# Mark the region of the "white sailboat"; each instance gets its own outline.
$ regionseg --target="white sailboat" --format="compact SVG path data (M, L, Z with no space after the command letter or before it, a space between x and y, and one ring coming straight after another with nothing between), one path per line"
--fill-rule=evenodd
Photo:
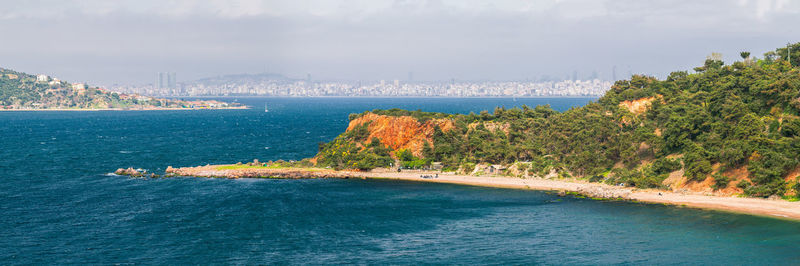
M267 106L266 102L265 105L265 112L269 112Z

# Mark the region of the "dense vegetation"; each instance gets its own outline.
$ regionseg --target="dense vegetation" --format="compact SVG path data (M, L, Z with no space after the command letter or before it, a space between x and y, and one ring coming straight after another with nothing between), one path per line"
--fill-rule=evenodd
M391 150L383 145L377 138L373 138L369 142L365 144L369 133L367 129L368 124L363 124L339 136L329 143L320 143L319 151L317 158L317 166L330 166L339 169L356 169L367 170L379 167L384 167L389 166L394 161L390 155Z
M797 167L800 150L800 75L800 43L792 45L791 64L787 59L785 47L766 53L762 59L752 58L745 51L741 55L743 59L727 66L716 56L709 57L693 74L683 71L672 73L664 80L638 75L616 82L608 92L596 102L562 112L553 111L549 106L513 108L496 108L493 113L484 111L479 114L457 115L398 110L375 110L374 113L386 115L408 115L418 119L445 118L454 120L455 128L445 132L437 128L430 146L423 151L424 158L442 163L447 167L473 167L477 163L520 165L532 174L542 176L551 170L597 181L641 187L662 187L669 173L682 169L689 181L702 181L713 177L717 190L732 185L729 171L747 169L749 179L734 184L753 196L781 195L799 186L786 181L787 174ZM367 141L354 135L369 135L349 132L320 147L319 164L348 168L350 163L362 169L388 165L390 152L376 140ZM651 97L649 107L642 112L633 112L619 103ZM349 117L354 120L359 114Z

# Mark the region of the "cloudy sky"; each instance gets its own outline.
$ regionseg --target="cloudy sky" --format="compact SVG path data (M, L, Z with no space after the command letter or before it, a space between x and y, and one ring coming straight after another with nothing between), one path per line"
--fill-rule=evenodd
M577 71L579 79L597 72L601 78L611 79L612 67L617 66L617 78L623 78L629 73L646 73L662 77L674 70L687 70L700 64L710 52L722 52L728 62L737 58L739 51L747 50L757 55L787 43L800 41L800 1L780 0L685 0L663 1L635 0L569 0L513 1L433 0L425 1L397 0L332 1L308 0L273 1L239 0L196 1L192 0L70 1L58 0L10 1L2 0L0 6L0 66L32 73L48 73L64 79L100 85L152 83L158 71L177 72L180 81L225 74L271 72L304 78L307 72L315 79L363 80L406 79L411 71L415 80L513 80L538 79L544 76L564 78Z

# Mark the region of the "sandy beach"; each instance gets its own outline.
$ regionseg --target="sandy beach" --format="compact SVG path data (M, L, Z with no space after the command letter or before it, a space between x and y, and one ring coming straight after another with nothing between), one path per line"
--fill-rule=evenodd
M756 198L727 197L703 195L655 190L645 190L623 187L616 187L603 184L566 180L528 179L508 177L469 176L440 174L438 178L421 178L419 174L365 173L368 178L392 179L414 181L444 183L519 189L568 191L584 194L588 196L602 198L618 198L650 203L657 203L691 207L782 218L800 221L800 202L791 202L783 200L772 200Z
M563 180L528 178L521 178L498 176L474 176L432 172L398 172L382 170L370 172L346 171L335 171L327 169L297 169L285 168L281 169L265 168L219 169L220 166L209 165L200 167L168 168L167 173L183 176L206 177L239 178L275 177L284 178L350 178L383 179L454 184L489 187L567 192L573 192L595 198L608 198L700 208L772 217L800 221L800 202L751 198L712 196L692 193L676 193L668 191L654 190L645 190L626 187L619 187L576 180ZM423 178L422 175L434 176L438 174L438 178Z

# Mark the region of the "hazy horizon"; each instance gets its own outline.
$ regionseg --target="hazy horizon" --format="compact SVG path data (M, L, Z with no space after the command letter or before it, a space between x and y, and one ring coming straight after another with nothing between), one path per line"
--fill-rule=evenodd
M152 83L158 72L176 72L179 82L231 74L252 73L277 73L293 78L305 78L308 73L316 80L407 80L411 71L414 80L536 80L546 76L556 79L577 77L582 80L596 72L599 79L610 80L615 65L617 79L625 78L631 73L642 73L662 77L674 70L688 70L700 64L710 52L722 52L727 63L736 60L740 51L748 51L757 56L796 40L796 25L800 25L800 2L773 0L747 1L674 1L666 2L622 0L618 1L431 1L165 1L33 1L0 6L0 34L7 36L0 45L0 66L29 73L47 73L65 80L101 85L138 85Z

